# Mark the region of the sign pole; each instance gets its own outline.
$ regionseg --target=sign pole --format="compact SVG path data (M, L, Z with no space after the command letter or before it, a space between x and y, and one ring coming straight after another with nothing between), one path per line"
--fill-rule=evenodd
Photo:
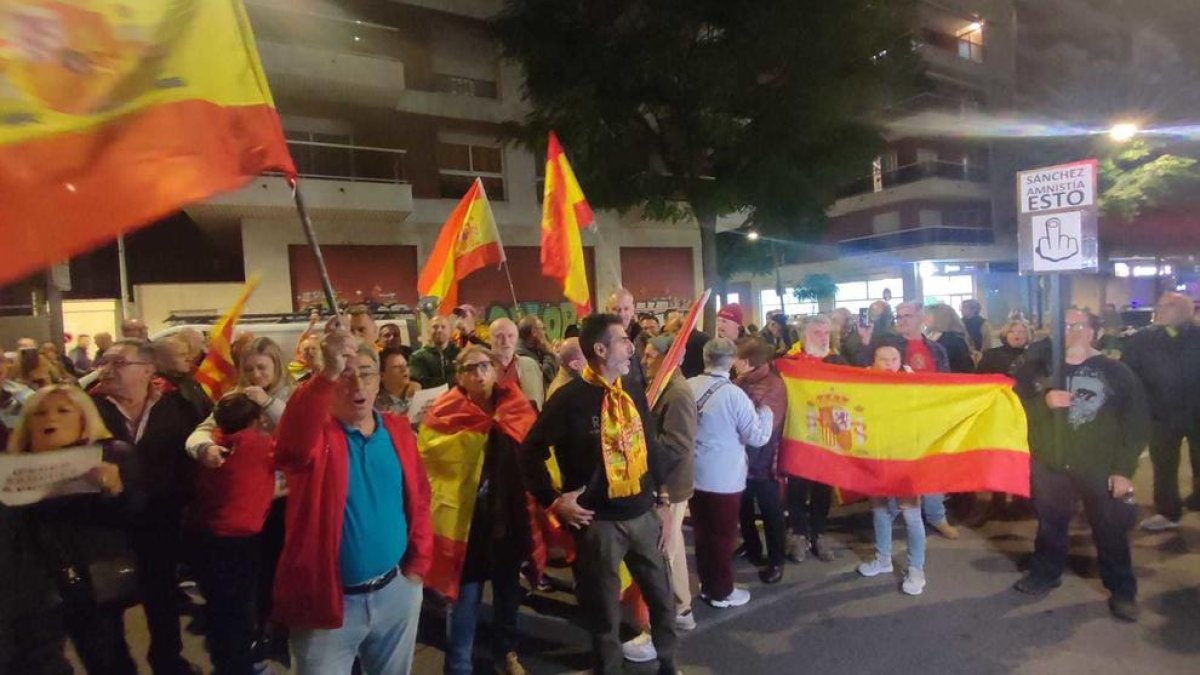
M308 243L316 261L325 297L331 311L335 317L340 316L340 312L335 294L315 233L311 220L305 206L304 200L298 184L295 178L289 178L288 181L291 187L296 208Z
M1050 334L1052 353L1052 368L1051 373L1055 389L1065 389L1064 373L1065 349L1065 327L1064 318L1066 309L1064 298L1065 285L1062 273L1056 272L1049 275Z

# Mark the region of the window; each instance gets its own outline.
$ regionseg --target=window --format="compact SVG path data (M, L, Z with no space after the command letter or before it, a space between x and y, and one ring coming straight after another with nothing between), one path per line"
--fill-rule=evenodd
M900 301L904 295L904 288L902 278L886 278L874 280L847 282L837 284L838 291L835 302L836 307L849 309L853 314L867 307L872 303L879 300L885 300L885 294L890 303L894 304Z
M809 301L800 301L789 291L785 290L785 296L782 303L779 296L773 288L760 291L760 301L759 305L760 317L760 327L767 323L767 313L776 312L782 307L788 317L803 316L815 314L819 312L817 303Z
M944 303L959 311L963 300L975 297L974 290L974 281L972 275L936 275L923 277L924 305Z
M983 26L981 22L972 22L957 33L957 53L960 58L979 63L983 63Z
M502 150L498 147L443 142L439 142L437 152L441 197L451 199L460 199L477 176L481 178L489 199L502 202L506 199L503 173Z
M877 214L872 217L872 230L874 234L884 234L900 231L900 213L896 210Z

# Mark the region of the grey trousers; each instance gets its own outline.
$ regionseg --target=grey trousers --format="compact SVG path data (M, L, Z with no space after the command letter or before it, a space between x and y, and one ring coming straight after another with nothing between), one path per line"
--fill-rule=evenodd
M622 673L623 657L619 635L621 617L619 564L624 561L648 606L651 625L651 634L659 659L659 672L675 673L674 657L677 640L675 624L675 602L669 576L669 563L658 547L661 526L655 512L649 511L643 515L625 521L607 521L595 520L584 530L575 532L576 554L574 565L576 592L585 623L592 634L595 657L595 672L606 675Z

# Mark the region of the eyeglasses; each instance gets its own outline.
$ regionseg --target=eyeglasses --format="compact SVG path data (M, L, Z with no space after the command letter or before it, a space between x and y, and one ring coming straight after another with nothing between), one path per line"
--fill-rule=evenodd
M1076 322L1064 324L1067 331L1080 331L1085 330L1090 328L1090 325L1086 322Z
M101 366L103 368L116 369L120 369L130 365L151 365L149 361L128 360L121 358L105 360Z
M897 320L902 319L914 318L917 316L916 315L912 313L908 313L906 314L897 314L896 317Z
M365 381L379 376L379 371L368 367L356 369L347 369L342 372L341 379L345 381L349 381L355 378Z
M463 364L460 368L460 372L470 374L482 373L486 372L492 368L492 365L490 361L482 361L473 363Z

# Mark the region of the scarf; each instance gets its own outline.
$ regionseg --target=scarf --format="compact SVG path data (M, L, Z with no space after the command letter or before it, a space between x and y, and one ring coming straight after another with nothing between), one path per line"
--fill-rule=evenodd
M648 452L644 432L639 413L633 400L623 389L620 378L611 384L593 370L589 364L582 373L583 380L605 390L600 413L601 448L608 485L608 498L619 498L632 496L641 492L641 479L648 469Z

